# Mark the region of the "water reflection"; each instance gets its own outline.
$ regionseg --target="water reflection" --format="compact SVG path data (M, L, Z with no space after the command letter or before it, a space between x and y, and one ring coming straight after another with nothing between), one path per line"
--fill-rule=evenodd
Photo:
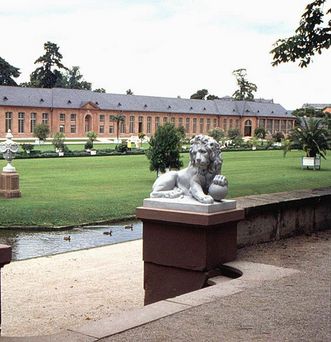
M71 251L94 247L108 245L142 238L142 223L139 221L129 221L114 225L100 226L91 226L65 231L56 231L38 232L11 230L0 230L0 244L12 245L12 260L20 260L35 257L56 254ZM70 240L64 238L70 236ZM111 236L109 233L111 230Z

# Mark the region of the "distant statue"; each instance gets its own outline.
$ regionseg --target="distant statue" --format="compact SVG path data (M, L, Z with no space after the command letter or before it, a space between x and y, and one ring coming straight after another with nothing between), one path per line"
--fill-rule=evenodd
M226 178L220 174L222 162L220 154L220 145L213 138L202 135L197 135L190 142L190 162L187 168L177 171L171 171L161 175L154 183L150 197L155 198L176 198L185 196L189 196L204 204L210 204L216 201L221 201L227 195L228 189L228 182Z

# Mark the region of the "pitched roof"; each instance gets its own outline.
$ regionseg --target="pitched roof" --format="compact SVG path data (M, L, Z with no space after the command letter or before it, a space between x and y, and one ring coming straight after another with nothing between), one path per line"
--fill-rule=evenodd
M130 95L101 93L85 90L55 88L51 89L41 88L26 88L20 87L0 86L0 105L12 106L35 107L63 108L66 109L71 108L76 109L90 103L103 110L113 110L146 112L208 114L222 114L238 116L238 115L290 116L282 106L268 101L249 102L247 101L237 101L230 98L226 98L214 100L203 100L176 98L171 98L150 96Z

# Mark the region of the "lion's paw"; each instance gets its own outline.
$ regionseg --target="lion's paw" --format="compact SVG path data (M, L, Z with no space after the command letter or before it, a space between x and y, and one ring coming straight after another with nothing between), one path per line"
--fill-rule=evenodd
M211 204L215 201L214 200L210 195L207 195L203 196L199 196L198 201L205 204Z
M213 184L218 185L223 187L228 185L228 181L226 177L222 175L216 175L213 180L212 183Z

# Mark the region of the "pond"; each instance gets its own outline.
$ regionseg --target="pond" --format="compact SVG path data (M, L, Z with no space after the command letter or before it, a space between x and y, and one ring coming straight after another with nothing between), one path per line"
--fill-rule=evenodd
M12 246L12 260L21 260L30 258L50 255L83 249L119 243L143 238L142 237L142 221L132 221L128 222L122 222L111 225L103 226L88 226L80 228L76 228L65 231L32 231L0 229L0 244L4 244Z

